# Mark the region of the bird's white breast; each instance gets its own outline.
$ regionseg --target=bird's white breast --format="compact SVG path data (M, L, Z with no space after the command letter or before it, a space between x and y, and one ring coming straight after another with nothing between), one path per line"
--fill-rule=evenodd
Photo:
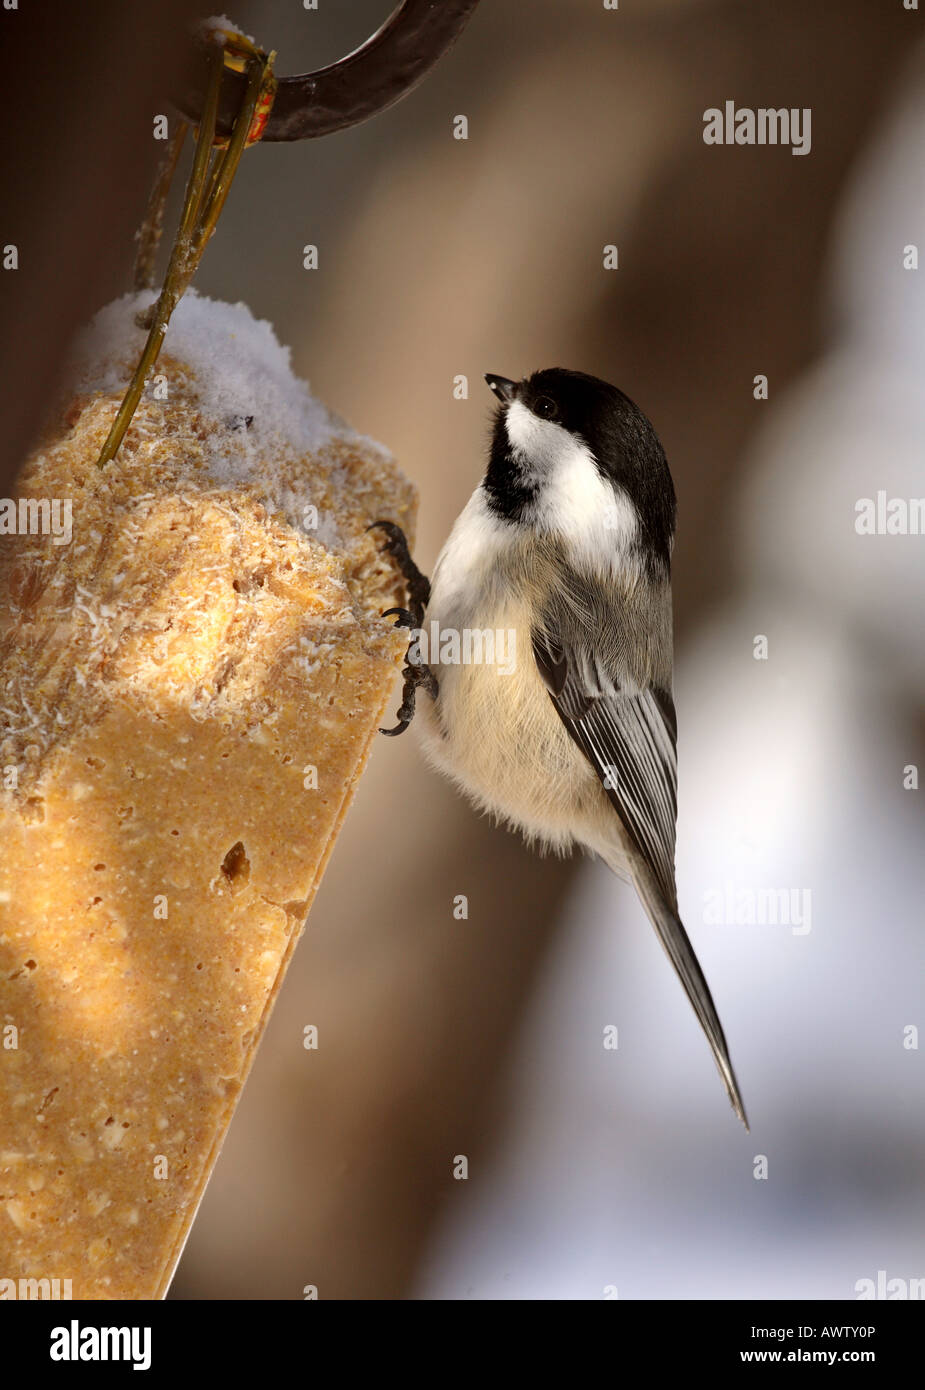
M459 632L462 649L467 628L505 634L501 649L512 661L442 663L429 660L440 687L437 702L421 697L418 721L427 756L481 806L522 829L528 836L564 850L581 834L579 807L588 804L599 814L603 794L595 775L566 732L548 697L532 652L531 629L538 604L554 577L525 530L494 515L480 486L459 517L436 565L425 628Z

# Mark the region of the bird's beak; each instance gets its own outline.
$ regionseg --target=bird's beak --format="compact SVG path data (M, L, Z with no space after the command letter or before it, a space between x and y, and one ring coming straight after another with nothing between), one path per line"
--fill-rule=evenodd
M504 377L492 374L486 374L484 379L499 401L506 404L514 399L517 383Z

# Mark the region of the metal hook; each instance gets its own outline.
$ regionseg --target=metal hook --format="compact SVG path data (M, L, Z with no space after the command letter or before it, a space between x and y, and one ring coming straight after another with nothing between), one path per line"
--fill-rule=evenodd
M279 79L274 104L261 140L265 141L294 141L322 136L360 123L388 108L409 93L453 44L478 4L478 0L404 0L374 35L351 54L315 72ZM189 85L184 95L173 99L186 119L197 125L204 109L207 80L206 63L201 51L195 55L186 79ZM227 70L223 80L216 129L223 136L229 132L240 107L246 78L241 74Z

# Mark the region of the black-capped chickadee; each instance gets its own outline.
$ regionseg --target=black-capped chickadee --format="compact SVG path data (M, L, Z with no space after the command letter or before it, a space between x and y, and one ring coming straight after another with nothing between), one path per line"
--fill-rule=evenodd
M523 832L529 843L564 853L577 844L600 856L621 878L631 880L705 1032L734 1110L748 1124L714 1002L679 915L674 868L677 802L676 720L672 694L672 625L670 562L675 526L675 492L664 452L650 421L620 390L589 375L556 367L517 382L491 374L485 378L498 401L486 474L458 518L439 557L430 588L411 562L397 527L384 526L409 581L412 611L400 619L416 630L409 654L399 733L414 713L415 687L428 691L418 714L427 756L482 809Z

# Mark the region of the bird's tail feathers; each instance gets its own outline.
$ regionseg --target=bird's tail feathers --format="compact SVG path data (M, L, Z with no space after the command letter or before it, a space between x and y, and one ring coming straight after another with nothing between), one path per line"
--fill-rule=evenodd
M632 867L633 882L659 939L681 982L708 1041L733 1108L748 1132L749 1124L722 1027L707 983L691 943L676 908L667 904L653 874L647 865L636 862Z

